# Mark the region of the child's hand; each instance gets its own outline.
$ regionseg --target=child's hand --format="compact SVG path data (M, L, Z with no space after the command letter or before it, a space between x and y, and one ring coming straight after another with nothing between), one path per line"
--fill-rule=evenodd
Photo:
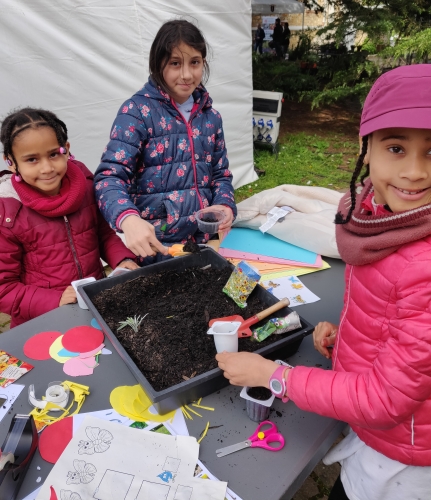
M126 238L126 245L135 255L143 257L151 256L155 256L157 251L167 256L168 252L168 248L162 245L158 240L156 236L154 227L149 223L137 216L129 216L124 219L121 226Z
M215 356L220 369L224 371L224 376L229 380L232 385L255 387L269 387L269 380L271 376L279 366L274 361L268 360L257 354L245 352L233 353L224 352Z
M222 231L225 230L230 229L231 226L234 218L233 212L231 208L227 206L223 205L213 205L209 207L208 206L208 210L214 209L223 212L225 216L224 220L222 222L219 227L218 231Z
M63 293L60 300L59 305L60 306L77 302L77 298L76 293L73 287L74 286L68 286Z
M313 333L313 340L315 349L328 359L332 358L332 352L326 348L335 345L336 336L338 332L338 326L328 322L321 322L317 324Z
M117 267L120 267L125 268L130 270L134 270L140 267L133 261L129 259L125 259L118 264Z

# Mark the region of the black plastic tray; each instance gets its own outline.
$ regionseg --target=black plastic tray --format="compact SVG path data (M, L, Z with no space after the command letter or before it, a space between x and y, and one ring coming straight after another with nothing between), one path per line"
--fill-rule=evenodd
M191 267L203 267L210 264L215 268L233 267L229 262L212 249L206 248L199 253L172 259L138 269L113 278L108 278L84 285L79 288L80 293L93 315L119 354L145 391L159 413L164 414L168 412L214 392L229 384L228 380L224 378L221 370L216 368L193 378L161 391L156 391L136 365L101 316L92 302L92 298L99 293L110 289L116 285L139 277L167 271L183 271ZM304 337L312 332L314 327L301 317L301 329L297 330L266 347L254 351L270 359L285 358L295 353ZM252 293L268 306L278 302L278 299L262 287L258 285ZM292 310L288 308L284 308L269 317L285 316Z

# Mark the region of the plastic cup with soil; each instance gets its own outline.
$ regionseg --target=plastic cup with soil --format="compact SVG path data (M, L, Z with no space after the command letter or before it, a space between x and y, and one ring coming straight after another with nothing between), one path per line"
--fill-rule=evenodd
M216 210L207 209L203 209L196 212L195 216L197 221L198 227L202 232L210 234L214 234L218 232L219 227L221 223L224 219L225 215L222 211Z
M275 397L269 389L264 387L243 387L240 396L246 400L246 408L249 418L254 421L259 422L266 420L269 416L271 407Z

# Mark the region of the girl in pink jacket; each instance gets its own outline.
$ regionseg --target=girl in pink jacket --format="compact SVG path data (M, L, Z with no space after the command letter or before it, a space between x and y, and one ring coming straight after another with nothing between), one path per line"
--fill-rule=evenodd
M70 157L66 125L49 111L31 108L25 108L10 113L2 123L0 137L3 147L3 156L9 171L0 172L0 311L12 315L11 327L15 326L60 306L76 302L76 293L71 285L72 281L88 277L102 278L104 273L100 258L104 259L113 267L119 266L134 269L138 267L133 261L135 257L105 221L98 210L93 194L93 175L83 164Z
M301 409L344 421L350 424L352 432L326 456L326 464L338 461L342 464L341 473L328 500L382 500L431 499L431 489L431 64L398 67L382 76L374 84L365 102L361 122L362 149L350 184L351 190L341 200L335 222L339 252L346 265L346 289L340 326L324 322L317 325L313 334L315 348L326 357L332 357L328 347L334 345L332 370L297 366L293 368L280 367L273 362L250 352L217 354L220 367L233 385L268 387L286 402L289 397Z

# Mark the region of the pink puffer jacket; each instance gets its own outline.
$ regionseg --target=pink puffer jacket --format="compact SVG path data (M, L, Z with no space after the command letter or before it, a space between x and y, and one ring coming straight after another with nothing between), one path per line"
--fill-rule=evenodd
M104 276L101 257L113 268L125 258L135 258L134 254L127 249L121 240L109 226L100 213L95 202L93 190L93 175L82 163L74 161L85 174L87 180L86 193L80 208L75 212L66 216L49 218L23 205L13 187L8 175L3 177L0 183L0 311L12 315L11 327L15 326L58 307L63 291L70 285L71 281L87 277L99 279Z
M292 370L288 379L288 395L302 409L347 422L365 443L388 457L408 465L431 466L431 236L404 246L394 253L376 263L360 266L346 266L346 287L343 310L333 358L333 371L298 366Z

